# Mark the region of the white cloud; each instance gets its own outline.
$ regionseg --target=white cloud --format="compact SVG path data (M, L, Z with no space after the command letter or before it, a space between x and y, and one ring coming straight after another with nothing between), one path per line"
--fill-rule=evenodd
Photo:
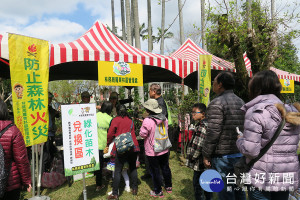
M61 17L76 13L79 9L83 9L91 16L85 16L95 21L99 20L103 23L111 26L111 1L107 0L26 0L2 0L0 10L0 32L14 32L52 41L54 43L71 41L77 38L87 30L87 25L83 22L78 21L80 18L72 20L71 18L65 19ZM195 24L200 28L200 1L182 0L182 3L186 2L183 9L183 18L185 33L192 29L190 25ZM166 14L165 29L170 25L178 14L178 0L170 0L166 2ZM158 1L152 1L152 24L154 34L157 34L157 27L161 27L161 5L158 5ZM147 0L139 0L139 16L140 24L144 22L147 26ZM116 26L121 30L121 19L120 0L115 0L115 8ZM170 51L179 47L178 42L174 39L169 39L165 41L166 49L166 55ZM177 18L169 31L173 32L178 39L179 22ZM276 1L276 6L278 10L285 8L286 2L291 3L296 0L287 0L285 1ZM159 54L159 44L154 44L154 52ZM142 46L143 50L147 50L147 42L143 41ZM215 0L210 0L211 6L216 4ZM269 4L271 0L263 0L264 4ZM296 46L300 46L298 42ZM218 3L222 1L217 0ZM208 0L205 2L208 4Z
M37 38L51 41L51 43L56 43L72 41L76 39L82 34L86 31L85 30L82 25L72 22L66 20L54 19L49 19L51 20L43 21L38 21L28 26L9 26L5 25L3 26L6 31L6 32L20 34ZM0 25L2 28L1 24Z
M53 43L67 42L72 41L85 32L85 30L82 25L78 24L79 23L71 22L66 20L54 19L49 19L51 20L44 21L40 21L33 24L24 28L24 34L43 39L49 40Z
M0 21L9 23L24 24L28 23L31 20L40 20L41 17L46 14L65 14L70 13L76 9L78 3L85 0L50 0L52 1L44 0L2 0L0 10Z

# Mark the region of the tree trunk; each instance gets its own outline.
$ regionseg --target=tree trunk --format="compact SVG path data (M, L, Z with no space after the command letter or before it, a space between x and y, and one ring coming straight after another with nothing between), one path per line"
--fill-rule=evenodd
M164 55L164 34L165 26L164 28L165 24L165 0L162 0L161 5L162 3L162 13L161 28L161 37L160 50L160 54L163 55Z
M179 19L180 33L180 44L182 45L184 42L184 36L183 21L183 13L182 8L183 10L181 0L178 0Z
M234 62L236 69L236 75L235 73L236 81L236 91L240 97L246 101L248 101L248 83L249 79L244 60L243 55L243 50L239 38L235 32L232 32L230 38L230 44L231 42L230 49L231 53L233 56Z
M231 32L230 34L229 30L233 29L234 25L228 22L228 18L227 15L224 15L220 18L219 23L219 33L220 31L222 41L221 42L227 46L234 60L235 68L236 68L236 72L235 76L239 78L236 78L236 86L235 91L239 94L237 95L246 101L248 100L248 82L249 80L245 64L243 57L243 50L241 45L240 40L236 32Z
M152 34L152 30L151 15L151 0L147 0L147 5L148 21L148 52L152 52L153 48Z
M140 36L139 27L140 29L139 20L138 5L138 0L133 0L133 4L134 16L134 25L135 29L134 27L135 39L135 47L139 49L141 49Z
M122 39L125 43L126 41L126 32L125 17L124 2L124 0L120 0L121 8L121 12L122 28Z
M116 34L115 19L114 6L114 0L111 0L111 6L112 20L112 30L113 34L117 35Z
M271 18L272 22L274 22L275 14L275 4L274 0L271 0Z
M258 54L258 51L256 51L257 47L257 43L256 38L255 31L251 29L249 30L248 28L248 32L247 49L247 57L250 59L251 63L251 69L253 74L255 74L260 71L261 66L262 68L260 58Z
M247 24L248 30L253 28L252 27L251 12L252 0L247 0Z
M141 49L140 36L139 28L140 28L139 24L139 20L138 5L138 0L133 0L134 19L135 35L135 47L139 49ZM138 86L138 92L140 99L141 102L144 102L144 91L143 86Z
M135 43L134 40L134 32L135 34L134 25L135 27L134 22L134 1L136 0L131 0L131 30L132 36L131 34L132 39L132 43L133 47Z
M127 39L127 43L131 45L132 45L132 39L131 26L131 22L130 7L130 0L125 0L126 16L126 23Z
M201 32L202 44L202 48L207 51L207 48L205 34L205 0L201 0Z

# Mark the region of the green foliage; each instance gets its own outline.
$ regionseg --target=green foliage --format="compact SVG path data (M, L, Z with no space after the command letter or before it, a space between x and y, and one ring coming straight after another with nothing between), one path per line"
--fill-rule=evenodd
M6 97L7 99L12 91L11 86L11 80L9 79L4 79L0 78L0 98L4 100L6 100ZM11 101L7 101L8 109L12 109L12 105L9 102Z
M300 64L299 59L297 55L297 49L293 43L292 42L292 38L293 38L291 33L288 34L279 36L278 37L278 58L275 60L274 65L276 68L292 73L300 74Z
M148 99L149 90L148 92L149 83L144 83L144 87L143 85L144 89L144 101L145 103Z
M120 88L119 86L119 99L122 100L125 98L125 87L121 86Z
M159 43L162 36L162 31L160 27L157 27L158 31L158 35L154 40L153 38L153 42ZM164 34L164 39L167 39L175 37L173 36L175 35L171 32L168 32L168 29L165 29Z
M190 114L192 109L192 106L196 103L198 102L198 92L197 90L193 91L194 90L189 90L189 92L186 96L185 94L184 100L181 103L179 107L179 112L185 114Z
M289 10L285 13L276 14L276 18L273 22L270 15L269 6L265 6L260 0L253 0L251 5L252 9L249 18L247 14L247 2L242 3L240 8L237 9L236 1L225 1L219 4L218 7L209 7L207 18L209 26L206 36L207 40L208 51L217 56L229 61L234 62L236 68L237 86L237 94L246 101L248 100L248 89L247 87L249 79L245 70L245 64L243 60L243 53L247 52L248 57L251 61L252 72L254 73L267 69L274 65L276 68L295 73L300 73L299 62L296 54L297 50L291 41L299 36L299 31L297 27L287 28L289 23L300 19L299 14L295 14L296 8L299 8L299 4L293 3L294 8ZM249 19L252 23L251 29L247 28ZM224 8L227 14L220 15L219 13L223 13Z
M95 171L100 169L100 163L98 163L94 166L96 167L85 169L74 171L71 170L73 169L66 169L65 167L65 176L69 176L77 174L81 174L87 172Z
M90 165L91 164L96 164L96 161L94 155L91 159Z
M172 89L167 90L163 96L163 97L169 108L172 114L176 119L178 116L179 110L176 102L180 97L181 93L181 90L179 94L176 93L176 89L174 88L170 88ZM176 99L177 97L177 100Z
M164 189L163 190L165 196L164 199L169 200L181 200L194 199L193 182L193 170L184 166L184 161L180 161L180 154L177 154L171 150L170 155L169 162L172 175L173 192L170 194L166 193ZM53 189L49 188L42 189L41 195L49 196L51 199L60 200L76 200L83 199L82 192L82 187L84 181L80 180L73 183L70 188L67 182L61 186ZM138 173L139 184L138 187L138 195L134 198L131 193L124 192L124 183L125 182L121 181L120 186L120 199L125 200L139 199L140 200L152 200L157 199L149 196L149 191L151 190L152 184L151 178L146 181L140 178L145 172L145 168L143 164L137 169ZM108 195L106 193L112 190L111 181L110 183L111 174L107 173L104 173L103 183L106 187L99 192L95 192L96 186L96 182L95 177L87 178L86 179L87 198L90 200L106 200ZM25 191L21 191L23 199L30 199L32 196L32 194ZM213 200L218 199L216 193L213 193Z

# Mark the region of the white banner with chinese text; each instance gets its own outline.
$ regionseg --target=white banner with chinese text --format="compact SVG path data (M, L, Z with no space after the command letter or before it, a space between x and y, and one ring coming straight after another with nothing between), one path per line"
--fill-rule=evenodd
M77 174L99 170L99 162L98 139L97 129L96 108L96 104L73 104L71 105L61 105L62 117L63 143L64 151L64 160L65 176L69 176Z

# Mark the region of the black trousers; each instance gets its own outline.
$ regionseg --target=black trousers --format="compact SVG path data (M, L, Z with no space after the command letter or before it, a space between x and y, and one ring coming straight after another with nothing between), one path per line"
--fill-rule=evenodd
M193 179L193 183L194 191L195 200L211 200L212 198L212 193L204 191L200 185L199 180L199 179L201 175L204 171L194 171Z
M14 189L16 190L9 191L4 193L4 195L1 199L0 197L0 200L19 200L20 196L20 189Z
M137 190L138 188L137 180L138 180L137 172L136 163L138 152L127 152L123 154L119 154L117 153L115 160L115 170L113 182L113 195L119 195L118 192L121 175L125 162L128 162L129 166L129 172L131 188Z
M160 156L146 156L148 157L149 165L152 177L154 188L155 193L157 194L161 192L162 188L162 179L160 174L160 170L161 170L164 180L166 189L168 187L172 187L172 176L171 171L169 165L169 153L166 153Z
M101 186L102 184L102 174L104 162L103 154L103 150L99 150L99 155L100 169L94 172L96 173L94 173L96 176L96 186Z
M51 166L54 156L57 151L57 150L53 143L55 139L55 136L48 136L48 140L47 141L44 145L43 152L43 157L42 172L49 172L51 168Z

